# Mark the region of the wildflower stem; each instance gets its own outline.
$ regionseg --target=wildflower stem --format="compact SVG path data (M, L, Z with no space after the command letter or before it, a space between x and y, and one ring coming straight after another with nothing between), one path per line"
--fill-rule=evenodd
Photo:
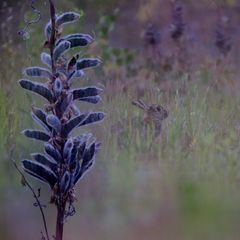
M49 0L50 7L50 11L52 27L52 31L50 41L49 43L50 51L52 67L52 72L54 76L56 72L56 69L54 61L53 54L55 43L56 26L55 19L55 7L52 0Z
M52 30L51 34L50 43L49 43L51 59L52 69L52 73L54 77L56 74L56 68L53 55L54 51L55 44L56 38L56 30L55 11L55 7L52 0L49 0L50 9L51 21ZM62 240L63 238L63 237L64 217L66 205L66 203L61 197L60 200L56 205L57 207L57 213L56 232L56 236L55 234L56 240Z
M56 232L56 240L62 240L63 238L63 233L64 219L65 209L66 203L62 203L64 204L59 204L57 207L57 215Z

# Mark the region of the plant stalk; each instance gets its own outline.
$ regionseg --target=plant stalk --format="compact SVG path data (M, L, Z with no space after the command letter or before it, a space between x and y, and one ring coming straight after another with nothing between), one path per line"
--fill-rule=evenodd
M65 208L66 204L65 203L62 205L60 204L57 208L57 215L56 232L56 236L55 234L56 238L54 239L58 240L62 240L63 238L63 234L64 220Z
M49 0L50 13L51 17L52 32L49 44L50 52L52 63L52 73L54 77L56 73L56 68L53 56L54 49L55 45L56 37L56 31L55 12L55 8L54 4L52 0ZM63 238L63 234L64 220L66 203L61 197L60 200L58 204L57 205L57 217L56 228L55 239L58 240L62 240Z
M54 4L52 0L49 0L50 11L51 21L52 28L52 32L49 44L51 58L52 64L52 72L54 76L56 73L56 69L54 61L53 54L55 43L56 26L55 17L55 8Z

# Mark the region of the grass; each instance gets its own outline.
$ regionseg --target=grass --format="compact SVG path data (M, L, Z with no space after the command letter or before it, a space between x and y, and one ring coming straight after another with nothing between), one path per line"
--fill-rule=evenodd
M93 128L102 142L102 149L96 163L95 167L90 174L79 186L79 214L71 222L82 222L83 228L85 219L91 219L91 225L96 228L95 233L81 229L89 238L110 239L119 235L125 239L146 239L140 236L144 236L149 239L155 239L163 234L174 239L192 239L196 232L201 239L236 239L238 232L237 223L240 217L240 209L238 203L240 199L239 188L240 167L239 160L240 147L239 122L239 115L240 97L236 94L232 94L226 91L219 91L212 87L210 81L207 85L202 78L196 75L194 80L188 84L187 91L184 95L177 93L171 95L154 90L150 94L146 93L144 100L159 103L168 108L169 116L163 127L162 139L150 149L151 131L147 137L144 137L140 128L133 125L131 119L135 117L142 117L143 113L131 104L132 95L121 91L117 94L107 93L100 108L107 113L106 121ZM9 116L6 116L7 98L1 98L1 113L3 127L1 133L1 147L5 147L8 126ZM18 136L20 116L26 121L31 121L25 112L19 116L21 109L25 109L26 104L20 106L15 104L15 112L14 135ZM26 157L29 151L28 146L28 141L21 138L18 142L18 153ZM81 230L75 231L66 229L70 240ZM22 99L28 106L29 101L25 94L21 93L17 99ZM118 122L122 123L117 131L113 128ZM149 231L146 236L142 232L145 227ZM149 86L155 89L155 83L150 81ZM16 174L14 169L10 169L11 176ZM5 180L5 188L10 184ZM2 173L1 180L7 175ZM33 208L30 203L29 212ZM22 127L27 123L21 122ZM171 225L174 230L172 234ZM5 150L5 154L9 153Z
M240 196L238 191L239 185L239 140L238 123L239 119L238 112L240 100L238 96L222 91L220 92L202 83L202 79L195 79L195 81L189 84L188 92L185 96L174 95L170 103L160 102L164 105L169 104L170 117L165 124L162 141L151 150L146 150L147 141L135 133L142 131L133 127L130 123L124 126L125 134L122 140L127 142L122 149L117 143L119 139L118 133L113 133L110 128L115 122L125 118L129 119L136 113L128 96L116 96L108 102L104 102L104 109L110 114L103 124L106 135L102 135L103 142L102 159L98 160L97 166L104 164L107 176L108 190L104 195L104 201L108 201L106 213L109 207L114 208L115 217L122 218L122 223L140 221L149 215L155 216L155 211L161 213L161 209L168 205L168 201L172 204L173 214L184 231L183 239L190 239L198 231L199 239L205 235L205 239L214 239L232 236L237 229L235 223L239 217L238 201Z

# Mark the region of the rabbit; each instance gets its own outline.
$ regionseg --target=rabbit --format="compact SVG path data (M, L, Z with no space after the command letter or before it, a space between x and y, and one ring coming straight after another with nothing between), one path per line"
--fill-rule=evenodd
M150 149L157 138L161 135L162 125L162 121L168 117L168 111L160 105L153 105L155 104L149 105L145 104L142 100L138 100L136 101L132 101L132 104L144 110L145 114L143 118L140 116L132 116L128 119L124 118L120 119L111 126L111 132L117 134L118 144L120 148L125 148L131 143L132 139L136 139L137 134L140 132L141 138L145 139L149 136L147 134L149 129L151 131L151 135L152 139L150 143L145 146Z
M137 101L132 101L132 104L138 107L144 111L144 115L143 122L144 124L149 125L154 127L154 140L160 136L161 134L162 129L162 125L163 121L167 118L169 114L167 110L163 107L159 105L155 104L149 104L151 105L146 104L141 100L135 100Z

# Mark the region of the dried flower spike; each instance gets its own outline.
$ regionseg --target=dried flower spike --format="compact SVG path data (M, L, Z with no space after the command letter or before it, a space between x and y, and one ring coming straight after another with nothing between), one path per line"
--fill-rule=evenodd
M230 23L230 19L226 16L222 16L218 23L217 30L216 28L215 44L220 53L225 57L231 50L232 46L231 38L228 33Z
M175 0L173 1L172 2L172 23L170 33L171 31L171 38L175 41L180 41L184 34L185 29L186 25L183 19L183 8L179 1Z
M160 50L161 38L161 34L157 27L153 24L154 23L149 22L146 27L144 34L144 43L148 59L148 61L150 61L153 63L159 62L159 61L161 57Z
M161 37L160 33L156 27L152 23L148 23L144 36L145 44L147 46L152 46L154 47L160 44L161 42Z
M31 159L26 159L22 161L23 169L31 176L47 184L51 190L51 203L55 204L58 211L55 240L61 240L63 236L63 230L64 220L75 212L73 205L75 199L74 188L77 183L93 165L96 153L100 144L94 140L91 140L91 134L88 133L77 136L73 135L75 129L104 120L105 113L99 112L81 112L75 102L87 102L93 104L97 103L102 99L99 95L103 90L94 86L81 88L72 89L72 82L74 78L77 81L83 76L86 69L98 66L102 62L98 59L94 58L79 58L79 56L68 57L68 51L74 48L87 46L93 42L93 37L87 34L78 33L65 36L61 36L63 27L67 24L77 21L80 17L79 13L71 12L67 12L60 15L55 15L55 8L51 0L50 5L51 19L47 24L45 28L46 46L49 50L49 54L44 51L41 55L41 59L45 67L29 67L24 70L24 76L32 78L45 78L47 82L41 83L26 79L21 79L19 83L21 87L44 98L47 103L45 108L47 111L33 106L31 114L33 119L41 128L41 130L29 129L22 131L24 135L29 138L44 142L44 153L35 153L31 155Z

